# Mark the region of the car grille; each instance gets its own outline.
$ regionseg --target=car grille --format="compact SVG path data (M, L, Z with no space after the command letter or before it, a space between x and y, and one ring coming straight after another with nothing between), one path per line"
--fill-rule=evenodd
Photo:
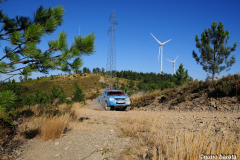
M115 100L125 100L125 98L115 98Z

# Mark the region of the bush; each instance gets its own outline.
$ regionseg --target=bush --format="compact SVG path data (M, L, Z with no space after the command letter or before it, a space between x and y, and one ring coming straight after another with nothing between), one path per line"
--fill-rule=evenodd
M180 103L185 102L185 95L183 93L183 95L177 98L177 102Z
M28 105L30 108L31 104L32 106L34 102L34 96L30 94L29 95L28 94L24 100L24 105Z
M63 90L63 89L62 87L58 95L59 103L61 104L65 103L66 99L65 101L66 97L66 96Z
M59 94L58 90L58 86L55 84L54 84L51 90L52 90L52 93L50 95L51 100L53 100L57 98L58 98Z
M34 100L34 104L40 104L40 105L44 104L48 104L50 102L50 98L46 93L45 91L44 95L40 89L40 92L37 88L36 90Z
M226 77L224 77L219 80L218 81L216 85L217 90L218 94L220 94L222 96L232 96L237 95L240 91L240 79L239 75L235 74L236 75L229 75Z
M127 93L128 95L129 96L130 96L134 93L132 89Z
M7 91L0 92L0 111L5 112L7 112L11 110L12 107L13 109L14 105L13 105L17 99L17 97L13 91L9 90L5 90Z
M4 89L4 91L9 90L13 92L15 94L16 98L15 103L12 104L13 107L18 108L16 107L21 107L22 105L23 98L19 96L23 95L21 94L25 92L25 91L29 91L28 90L27 88L21 86L20 83L16 83L14 79L13 78L12 82L6 83L6 85Z
M82 90L76 82L75 81L74 88L74 93L72 99L73 102L79 102L84 101L84 97L85 95Z
M222 82L218 84L218 89L220 93L224 96L229 96L231 92L233 89L233 84L230 82L224 81L220 81Z

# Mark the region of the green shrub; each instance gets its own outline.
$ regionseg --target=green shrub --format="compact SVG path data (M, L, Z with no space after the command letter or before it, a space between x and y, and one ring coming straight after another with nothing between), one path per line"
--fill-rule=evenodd
M134 93L132 89L127 93L128 95L129 96L130 96Z
M0 92L0 111L5 112L7 112L11 110L11 108L15 107L14 106L14 104L17 99L17 97L14 92L10 90L6 90L2 92Z
M177 98L177 102L180 103L185 102L185 95L183 93L183 95Z
M65 103L66 95L64 93L60 93L58 96L59 102L61 104Z
M229 96L232 91L234 88L233 84L232 83L232 82L225 81L221 81L218 85L218 91L224 96Z
M74 87L74 91L72 99L73 102L79 102L84 101L84 97L85 95L82 90L76 82L75 81Z
M23 103L25 104L23 105L28 105L30 108L31 104L32 106L34 102L34 96L30 94L26 96Z
M51 100L53 100L57 98L58 98L59 94L58 90L58 86L55 84L54 84L51 90L52 92L50 95Z
M39 105L46 104L46 102L48 102L48 95L45 93L44 95L40 89L40 92L37 88L36 90L34 99L34 103L37 104L41 104ZM47 97L45 97L46 95Z
M14 79L13 78L12 82L6 83L5 87L4 88L5 91L8 90L12 91L15 95L16 97L15 103L12 104L12 106L16 108L18 107L22 107L23 103L22 104L23 98L19 96L23 95L21 94L24 93L26 91L28 91L28 89L24 87L21 86L20 83L16 83Z

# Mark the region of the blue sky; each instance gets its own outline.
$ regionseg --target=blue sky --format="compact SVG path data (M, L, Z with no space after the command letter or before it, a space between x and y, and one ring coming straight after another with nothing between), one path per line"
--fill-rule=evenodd
M171 0L167 1L153 0L145 1L147 0L70 0L72 1L60 0L56 1L52 0L33 1L27 0L22 1L16 0L8 0L7 2L0 4L2 10L12 18L18 15L31 17L38 7L42 5L46 8L53 6L62 5L66 11L64 16L65 20L64 24L57 29L52 35L43 38L39 46L44 52L48 48L47 41L56 39L59 33L63 30L68 34L68 41L69 47L73 41L74 36L79 34L79 25L80 27L80 35L85 36L92 32L97 36L95 41L96 51L93 55L82 57L84 62L83 66L92 69L97 67L102 68L106 68L109 41L108 32L110 25L108 20L113 8L115 11L117 24L115 33L116 35L116 67L118 71L123 70L130 70L138 72L149 72L160 73L160 62L158 62L158 44L150 34L150 31L159 41L164 42L172 38L172 40L164 45L163 50L163 72L173 74L173 64L165 59L173 60L179 55L175 65L176 71L181 63L188 71L189 75L195 79L201 80L205 80L207 73L203 70L201 65L196 63L192 56L192 50L198 51L196 47L195 37L198 33L199 37L204 30L210 27L213 21L224 23L224 29L230 31L230 38L227 44L231 46L236 42L240 43L240 23L239 19L240 15L240 0L187 0ZM224 75L240 73L240 67L239 63L240 59L240 49L238 45L236 50L230 54L235 55L236 61L229 72L224 71L218 76L220 77ZM7 43L1 42L0 58L4 54L2 50ZM31 78L35 78L39 76L44 76L44 74L38 73L33 73ZM61 71L52 71L48 75L58 75ZM1 74L0 81L5 79L9 76ZM19 81L18 75L14 79Z

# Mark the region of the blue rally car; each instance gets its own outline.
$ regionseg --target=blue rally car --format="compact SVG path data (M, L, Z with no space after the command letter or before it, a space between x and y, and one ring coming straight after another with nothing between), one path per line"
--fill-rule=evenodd
M101 96L99 97L99 101L104 107L107 111L116 109L125 110L127 111L131 109L130 108L131 102L129 97L120 90L105 90Z

